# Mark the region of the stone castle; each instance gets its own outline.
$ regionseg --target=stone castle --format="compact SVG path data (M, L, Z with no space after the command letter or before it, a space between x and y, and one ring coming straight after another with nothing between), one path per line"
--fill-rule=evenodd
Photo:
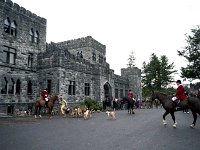
M40 17L15 3L10 0L0 0L0 22L1 20L0 39L0 113L13 113L15 109L27 109L39 96L40 90L46 88L51 95L56 94L61 95L71 103L79 101L84 101L87 97L101 102L105 97L116 98L121 98L127 95L129 88L136 93L137 98L141 98L141 70L136 67L130 68L125 68L121 69L121 76L114 74L114 70L110 69L109 65L106 61L106 46L97 41L90 36L72 40L56 43L46 43L46 19Z

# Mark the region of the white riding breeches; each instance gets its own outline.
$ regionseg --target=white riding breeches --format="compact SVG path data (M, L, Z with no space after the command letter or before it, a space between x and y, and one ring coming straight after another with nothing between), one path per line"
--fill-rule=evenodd
M178 100L177 99L177 97L172 97L172 101Z

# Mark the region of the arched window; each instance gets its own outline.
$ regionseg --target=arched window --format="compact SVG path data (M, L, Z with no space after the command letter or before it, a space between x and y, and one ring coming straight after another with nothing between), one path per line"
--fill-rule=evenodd
M29 32L29 41L33 43L34 41L34 32L32 27L31 30Z
M4 32L8 33L9 35L10 31L10 19L7 17L4 21Z
M39 35L38 31L35 31L34 34L34 42L38 44L39 42Z
M17 34L17 26L16 21L13 21L11 24L11 35L16 36Z
M2 94L7 94L8 82L6 77L4 77L4 79L2 83L1 95Z
M16 83L16 94L20 94L21 87L21 83L19 79L18 79Z
M32 68L33 64L33 54L31 53L29 54L28 55L28 68Z
M32 94L32 83L29 79L27 87L27 94L30 95Z
M9 88L8 93L10 94L14 94L14 89L15 83L13 78L11 78L11 82L9 82Z

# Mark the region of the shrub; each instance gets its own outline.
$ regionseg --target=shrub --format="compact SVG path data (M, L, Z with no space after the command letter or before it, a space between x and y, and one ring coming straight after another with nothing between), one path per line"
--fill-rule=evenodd
M85 100L85 104L89 110L93 110L97 111L98 110L102 110L102 105L95 100L90 99L92 98L88 98Z

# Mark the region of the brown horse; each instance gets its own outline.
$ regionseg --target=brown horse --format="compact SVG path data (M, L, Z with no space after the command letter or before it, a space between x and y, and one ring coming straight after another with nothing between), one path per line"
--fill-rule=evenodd
M49 118L53 117L52 116L52 112L54 104L56 100L59 100L59 98L56 94L55 96L53 96L49 98L47 106L48 110ZM40 113L41 109L41 108L45 106L45 101L40 98L41 99L36 100L35 105L35 118L37 118L37 113L41 119L41 117L42 117Z
M169 96L163 93L159 92L155 92L153 91L151 96L150 99L152 101L156 99L158 99L162 105L165 110L165 113L163 115L163 124L166 125L167 123L165 119L166 116L170 113L174 122L173 126L175 129L177 125L177 121L176 123L174 112L177 111L188 109L190 109L193 115L194 121L193 119L193 123L189 126L193 129L196 123L197 117L197 112L200 116L200 99L199 99L195 97L188 97L188 100L181 101L179 105L180 105L180 108L178 109L176 109L176 105L172 100L172 96Z

